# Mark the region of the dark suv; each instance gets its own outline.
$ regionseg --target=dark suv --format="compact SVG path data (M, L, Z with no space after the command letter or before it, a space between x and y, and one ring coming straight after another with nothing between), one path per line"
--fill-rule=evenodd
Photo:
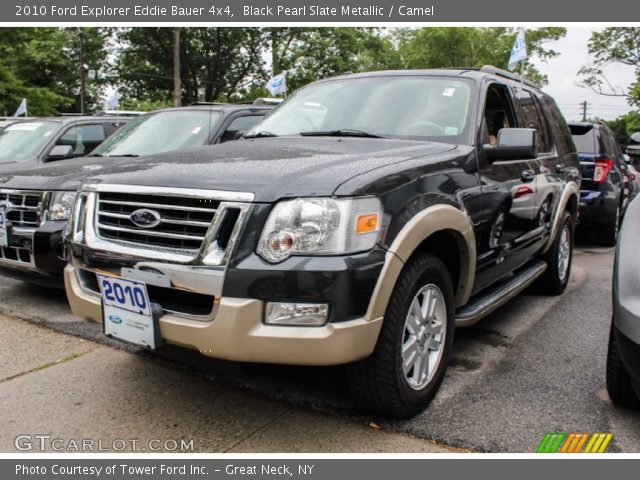
M561 294L569 280L579 193L579 163L569 130L554 101L535 86L490 66L479 70L393 71L355 74L314 82L293 94L239 142L152 157L134 167L114 167L86 179L76 201L67 243L70 263L65 271L67 293L74 314L102 323L107 335L152 349L167 343L198 350L208 356L238 361L312 365L349 364L350 385L367 408L404 418L420 411L431 401L444 377L453 343L454 328L475 323L536 281L549 294Z
M196 145L212 144L233 140L250 128L273 107L247 105L209 104L161 110L137 117L100 145L87 157L33 169L0 175L0 210L6 218L4 229L4 240L0 239L0 273L33 283L57 287L63 287L62 273L66 263L63 250L62 233L67 223L77 189L84 178L107 166L123 163L128 168L137 169L138 157L192 147Z
M613 246L616 242L620 224L630 197L628 187L629 178L627 174L628 170L624 158L623 153L616 141L614 134L605 124L595 123L571 123L570 127L573 139L579 154L582 176L580 203L579 229L594 229L598 242L605 246Z
M120 127L128 122L131 118L118 118L102 116L62 116L58 117L36 118L26 120L20 120L7 126L0 134L0 173L20 171L41 166L49 162L64 160L85 156L93 150Z

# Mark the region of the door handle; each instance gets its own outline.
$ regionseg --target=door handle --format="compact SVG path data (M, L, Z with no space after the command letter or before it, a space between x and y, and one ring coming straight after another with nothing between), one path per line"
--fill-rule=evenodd
M535 178L535 172L532 170L526 170L521 173L521 180L526 183L528 183L532 182Z

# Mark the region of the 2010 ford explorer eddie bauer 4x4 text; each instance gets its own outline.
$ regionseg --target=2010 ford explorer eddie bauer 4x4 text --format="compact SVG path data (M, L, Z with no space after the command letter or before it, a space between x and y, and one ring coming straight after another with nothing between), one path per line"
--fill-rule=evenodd
M414 415L431 401L444 377L452 347L454 327L473 324L535 281L550 294L561 294L569 280L579 191L579 163L568 127L552 99L536 88L490 66L479 70L396 71L348 75L312 83L294 94L249 132L246 140L152 157L141 165L106 169L84 182L75 206L68 243L69 262L65 274L68 296L75 315L102 322L107 335L155 349L164 342L198 350L208 356L238 361L314 365L349 364L350 383L366 408L399 417Z

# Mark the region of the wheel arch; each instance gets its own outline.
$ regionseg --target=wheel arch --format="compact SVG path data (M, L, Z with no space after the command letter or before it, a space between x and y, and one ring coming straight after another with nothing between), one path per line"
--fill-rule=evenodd
M563 211L568 211L573 218L574 224L577 219L579 206L579 188L575 182L571 182L567 184L559 198L558 204L553 221L551 234L547 243L542 250L542 254L546 253L551 247L559 229Z
M470 296L475 278L476 250L475 236L470 218L466 213L450 205L442 204L428 207L415 215L407 222L394 239L386 255L386 259L367 311L366 317L371 320L383 317L395 285L405 265L413 255L420 253L430 253L441 259L452 275L456 307L465 304Z

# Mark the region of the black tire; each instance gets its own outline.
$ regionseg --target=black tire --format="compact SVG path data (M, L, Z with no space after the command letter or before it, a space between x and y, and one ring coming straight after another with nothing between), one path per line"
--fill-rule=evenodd
M445 265L437 257L427 254L416 254L406 264L393 290L374 352L371 356L347 367L350 388L362 407L369 411L397 418L409 418L421 412L431 402L443 381L452 348L455 324L454 319L453 289L451 276ZM411 304L423 289L433 285L438 286L447 316L442 322L445 328L441 338L441 353L438 363L425 386L417 389L409 384L402 367L402 347L407 338L405 330Z
M574 246L575 231L573 218L569 212L565 211L562 215L558 231L549 250L544 254L542 258L547 264L547 268L544 274L537 280L536 285L537 289L542 293L549 295L559 295L563 293L568 283L570 278ZM567 231L570 236L568 265L564 276L561 275L559 262L562 251L561 241L564 229L568 229Z
M619 353L616 339L615 328L612 320L612 325L610 333L607 357L606 376L606 382L608 394L614 404L627 408L640 409L640 400L633 388L633 381L628 371L622 362Z
M596 228L598 228L596 235L597 242L601 245L606 247L610 247L615 246L617 242L621 218L620 207L616 211L616 218L612 221L608 223L600 225Z

